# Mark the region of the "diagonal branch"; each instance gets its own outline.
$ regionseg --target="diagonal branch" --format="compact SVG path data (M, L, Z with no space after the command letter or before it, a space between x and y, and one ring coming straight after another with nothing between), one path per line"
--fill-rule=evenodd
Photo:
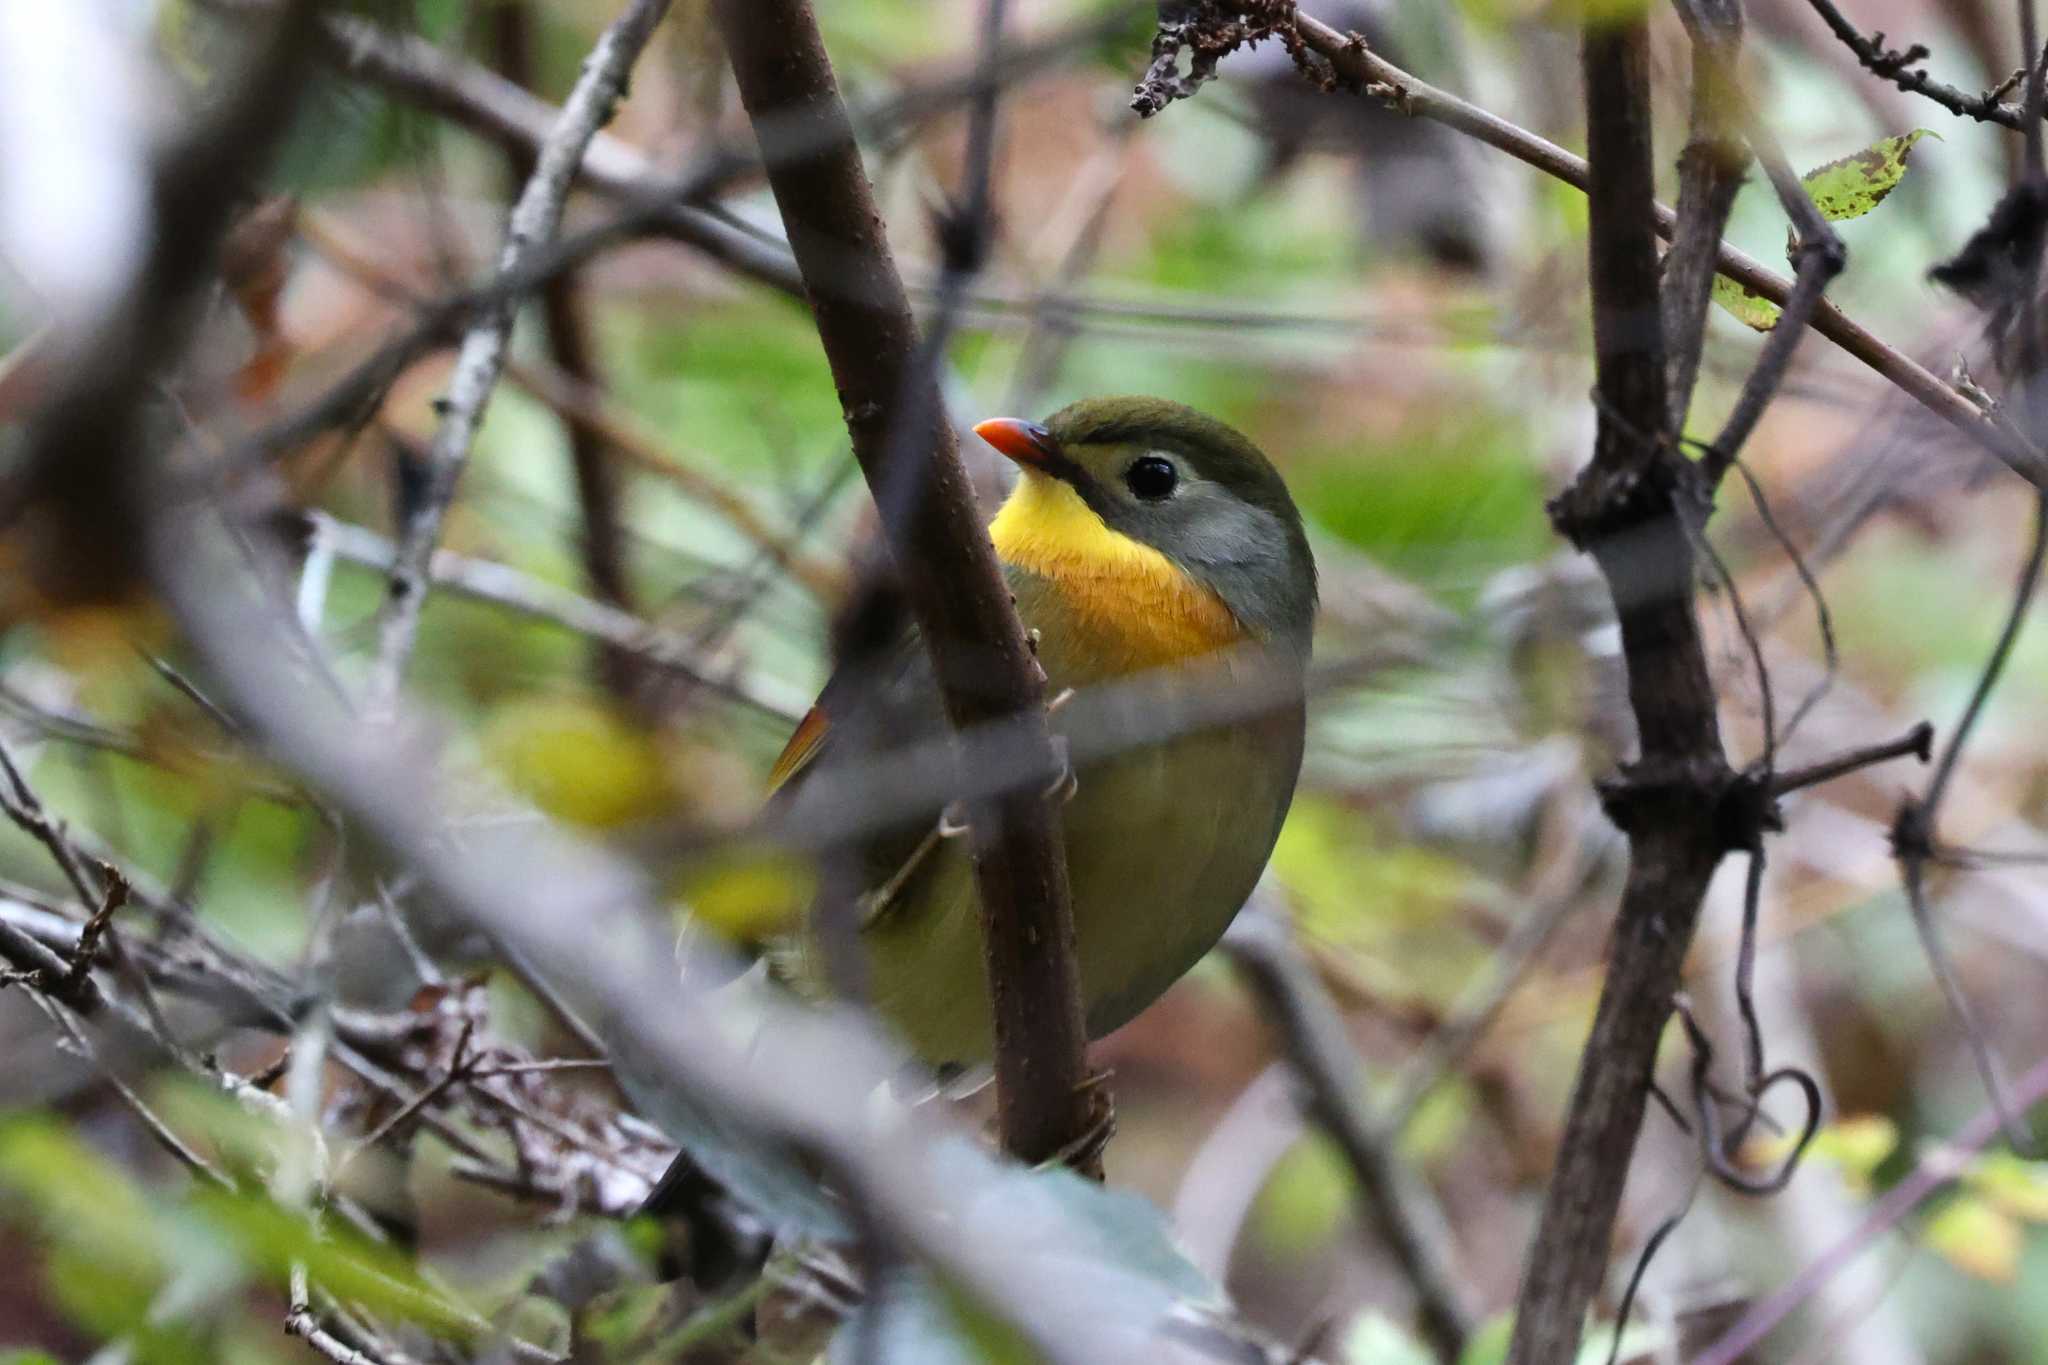
M1884 47L1882 32L1866 36L1844 16L1832 0L1809 0L1811 7L1864 68L1903 91L1923 95L1958 116L1997 124L2017 131L2023 126L2024 114L2020 108L2001 102L2005 86L1973 96L1953 86L1932 79L1918 64L1930 55L1925 45L1912 44L1900 51ZM2038 54L2030 54L2030 60L2038 62Z
M663 670L671 670L708 689L793 725L803 714L804 698L795 690L760 672L726 667L690 641L618 608L526 574L511 566L439 548L429 562L429 580L435 586L478 601L489 602L593 640L605 648ZM388 574L395 558L394 544L375 532L313 512L292 519L286 528L311 548L317 545L339 558Z
M1451 1231L1439 1207L1395 1153L1398 1129L1368 1111L1358 1096L1358 1065L1334 1005L1295 943L1283 918L1254 904L1238 916L1222 945L1279 1022L1288 1058L1307 1095L1305 1106L1336 1141L1358 1181L1365 1222L1379 1233L1416 1293L1423 1331L1443 1361L1458 1361L1474 1328L1473 1313L1456 1278Z
M713 8L748 112L755 123L770 184L787 230L844 410L853 448L874 497L955 727L1015 716L1027 726L1026 743L1038 753L1050 750L1042 705L1043 679L1011 604L931 372L920 366L917 333L813 14L806 0L722 0ZM1080 1142L1090 1129L1095 1102L1085 1085L1085 1036L1064 857L1053 810L1042 794L1027 789L977 804L970 812L995 1026L999 1124L1007 1150L1028 1161L1044 1161ZM899 437L919 459L916 475L889 468L893 435L906 420L918 424ZM789 155L772 139L791 129L799 149ZM891 494L914 479L906 497Z
M1740 1365L1772 1330L1861 1255L1884 1242L1884 1234L1899 1224L1935 1193L1956 1181L1964 1173L1968 1159L2000 1133L2000 1110L1995 1105L1981 1112L1872 1203L1859 1223L1785 1284L1751 1305L1735 1323L1690 1365ZM2048 1061L2038 1062L2016 1083L2016 1102L2026 1107L2048 1098Z
M127 461L148 437L145 406L163 366L177 356L195 324L201 298L239 195L250 188L294 113L318 10L311 0L294 0L277 8L246 68L220 82L224 97L154 158L141 192L148 201L148 248L114 309L102 318L60 318L38 350L63 361L64 382L41 406L0 480L0 529L6 529L29 507L47 521L33 542L56 546L53 562L30 564L47 589L66 601L120 599L140 573L140 527L125 500L108 497L110 471Z
M1437 120L1582 190L1590 190L1587 161L1542 138L1419 79L1382 58L1354 36L1343 35L1305 14L1295 20L1305 45L1328 60L1342 81L1384 100L1401 112ZM1987 414L1962 392L1881 340L1824 298L1815 300L1812 327L2037 486L2048 486L2048 458ZM1724 242L1719 249L1718 272L1782 307L1792 302L1795 284ZM1669 237L1676 228L1676 214L1653 200L1646 208L1661 235Z
M424 484L412 506L405 507L387 598L379 617L377 655L367 686L368 711L373 715L389 712L395 700L416 637L429 579L429 563L488 401L502 369L515 309L509 297L483 312L464 336L428 456ZM551 133L535 154L535 167L512 210L498 265L501 274L514 270L554 239L560 224L568 190L588 145L622 98L630 68L668 6L668 0L629 0L627 7L600 38Z

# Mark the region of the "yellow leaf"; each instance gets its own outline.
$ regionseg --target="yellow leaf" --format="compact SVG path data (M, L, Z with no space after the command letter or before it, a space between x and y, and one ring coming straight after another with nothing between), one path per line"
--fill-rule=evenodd
M1897 1149L1899 1136L1896 1124L1886 1116L1874 1114L1844 1117L1819 1129L1808 1150L1808 1158L1824 1161L1838 1168L1846 1186L1858 1193L1868 1193L1873 1172ZM1747 1169L1771 1169L1782 1163L1790 1154L1797 1139L1794 1133L1757 1136L1744 1144L1739 1157Z
M732 849L691 865L674 883L673 892L696 921L731 943L756 944L793 931L801 922L815 893L815 871L808 861L783 850L761 847Z
M1773 329L1782 311L1777 304L1731 279L1717 274L1713 282L1711 297L1713 302L1754 330L1766 332Z
M1965 1274L2007 1285L2015 1280L2024 1237L2017 1221L1976 1195L1964 1195L1951 1200L1929 1219L1923 1234L1925 1243Z
M2006 1213L2029 1222L2048 1222L2048 1161L2030 1161L2005 1152L1983 1154L1975 1160L1965 1178L1967 1184Z
M675 795L661 754L650 735L598 701L574 697L525 698L497 708L485 726L481 741L484 751L506 782L540 809L559 819L588 828L608 829L656 817L672 807Z

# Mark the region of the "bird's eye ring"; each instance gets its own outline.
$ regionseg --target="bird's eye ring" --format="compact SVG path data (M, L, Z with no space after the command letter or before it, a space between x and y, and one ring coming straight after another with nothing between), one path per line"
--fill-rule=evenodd
M1145 455L1132 462L1124 472L1124 481L1134 496L1146 501L1160 501L1172 495L1178 483L1178 472L1173 462L1158 455Z

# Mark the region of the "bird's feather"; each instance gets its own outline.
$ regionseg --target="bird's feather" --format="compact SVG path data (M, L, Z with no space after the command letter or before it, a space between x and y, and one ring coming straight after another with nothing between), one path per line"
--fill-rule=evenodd
M830 719L822 703L814 704L808 709L775 761L770 771L768 785L771 794L781 790L791 779L804 770L817 755L826 741L830 728Z

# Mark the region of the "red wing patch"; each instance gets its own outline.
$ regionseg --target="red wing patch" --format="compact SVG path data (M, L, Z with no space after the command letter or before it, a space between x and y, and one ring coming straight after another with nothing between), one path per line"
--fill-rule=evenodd
M813 705L806 713L775 762L769 776L770 792L777 790L798 773L815 757L829 733L830 721L822 705Z

